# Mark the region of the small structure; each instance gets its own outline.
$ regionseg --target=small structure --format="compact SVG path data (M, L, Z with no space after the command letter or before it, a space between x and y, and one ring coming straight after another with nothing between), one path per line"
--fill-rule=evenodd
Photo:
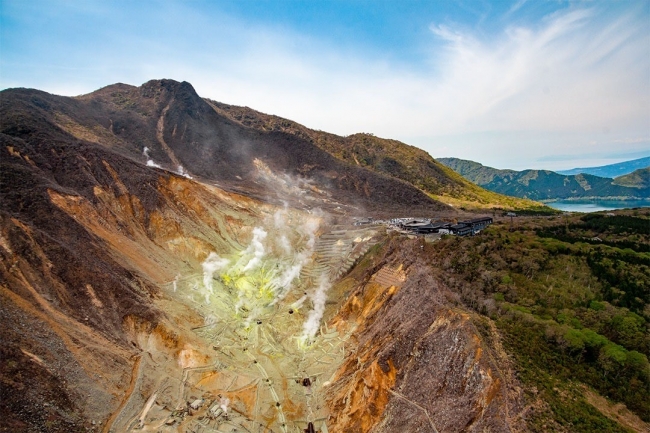
M480 217L469 220L464 221L460 221L458 224L452 225L449 228L452 234L459 236L475 235L483 229L493 223L493 219L490 217Z
M363 218L357 218L353 219L355 220L353 224L355 226L374 224L374 219L371 217L365 217Z
M493 223L492 217L480 217L465 221L461 221L456 224L452 225L452 223L441 221L433 221L429 219L419 218L398 218L390 220L390 223L397 227L414 235L449 234L460 236L472 235L476 234L489 225Z
M465 236L473 234L474 232L471 226L463 222L461 222L461 223L453 225L452 224L449 228L454 235L461 236Z
M428 219L409 219L401 221L396 224L402 229L410 232L414 234L424 235L429 234L439 233L441 229L444 229L450 226L450 223L437 221L438 222L433 222Z
M433 222L431 223L436 232L433 233L440 233L440 231L447 228L451 226L451 223L447 222L446 222L436 221L438 222Z
M476 218L469 220L460 222L461 224L465 224L469 226L476 232L484 228L493 223L493 219L490 217L478 217L480 218Z
M402 225L403 228L416 234L425 234L434 233L438 231L438 227L432 224L430 220L422 222L417 222L413 221Z
M469 220L461 221L456 224L449 227L450 231L454 234L458 236L474 235L476 234L489 225L492 224L493 220L491 217L480 217Z

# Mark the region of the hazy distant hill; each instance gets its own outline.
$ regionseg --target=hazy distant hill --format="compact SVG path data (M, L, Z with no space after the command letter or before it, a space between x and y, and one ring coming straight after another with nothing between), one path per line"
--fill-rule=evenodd
M650 166L645 168L636 170L629 174L622 176L616 177L614 180L614 184L617 185L636 188L650 188Z
M380 138L372 134L360 133L344 137L321 131L310 129L293 121L276 116L265 114L246 107L229 105L213 101L208 101L219 112L244 125L262 131L280 131L291 134L309 141L338 159L355 166L364 168L405 181L430 195L437 200L459 207L474 208L490 208L535 209L540 207L539 203L500 195L477 186L435 160L427 152L396 140Z
M565 175L573 175L583 173L608 178L613 178L631 173L638 169L645 168L650 166L650 157L646 157L609 165L595 167L581 168L576 168L568 170L557 171L557 173Z
M454 158L442 158L437 160L454 170L469 180L489 190L503 194L536 200L545 200L590 197L607 197L646 198L650 196L650 190L647 186L643 186L637 178L615 183L613 179L600 177L587 174L569 175L562 175L552 171L544 170L528 170L520 171L495 169L476 162ZM638 177L643 179L643 172Z

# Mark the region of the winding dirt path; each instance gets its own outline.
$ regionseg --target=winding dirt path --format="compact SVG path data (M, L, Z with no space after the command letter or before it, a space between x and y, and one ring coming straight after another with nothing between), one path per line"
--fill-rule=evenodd
M166 114L174 100L173 98L169 103L163 110L157 122L156 135L158 141L161 145L166 154L175 166L177 168L182 165L175 155L171 148L167 144L164 139L164 121Z
M132 371L130 383L128 388L122 401L119 406L107 421L102 433L109 433L112 425L121 413L124 408L128 402L135 388L138 378L140 375L140 368L142 356L138 356L134 364Z

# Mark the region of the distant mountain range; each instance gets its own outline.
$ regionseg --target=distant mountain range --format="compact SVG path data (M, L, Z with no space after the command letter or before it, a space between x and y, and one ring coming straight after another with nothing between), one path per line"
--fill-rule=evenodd
M636 170L648 167L650 166L650 156L637 159L609 165L584 168L576 168L568 170L556 171L557 173L565 175L588 174L606 178L613 178L631 173Z
M536 200L545 200L594 197L603 198L607 197L626 198L650 198L649 172L648 168L639 169L629 174L613 179L588 174L566 175L547 170L526 170L520 171L495 169L473 161L451 158L441 158L437 161L452 169L470 181L491 191L511 196Z

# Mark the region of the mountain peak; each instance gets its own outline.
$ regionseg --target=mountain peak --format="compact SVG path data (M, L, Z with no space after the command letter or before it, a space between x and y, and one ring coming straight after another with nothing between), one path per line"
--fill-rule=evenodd
M140 86L141 89L155 89L160 88L169 91L190 91L196 93L195 89L193 87L189 82L185 81L180 82L172 79L154 79L148 81Z
M173 95L176 97L183 95L187 97L200 99L193 86L188 82L184 81L180 82L172 79L154 79L146 82L139 87L128 84L121 83L117 83L106 86L88 94L80 96L80 99L91 99L97 96L113 97L117 93L134 93L139 92L140 96L147 98L156 98L163 94L168 95Z
M184 81L180 82L170 79L157 79L155 80L151 80L145 83L139 88L142 96L146 98L154 97L163 94L170 94L177 98L186 99L200 99L193 86L188 82Z

